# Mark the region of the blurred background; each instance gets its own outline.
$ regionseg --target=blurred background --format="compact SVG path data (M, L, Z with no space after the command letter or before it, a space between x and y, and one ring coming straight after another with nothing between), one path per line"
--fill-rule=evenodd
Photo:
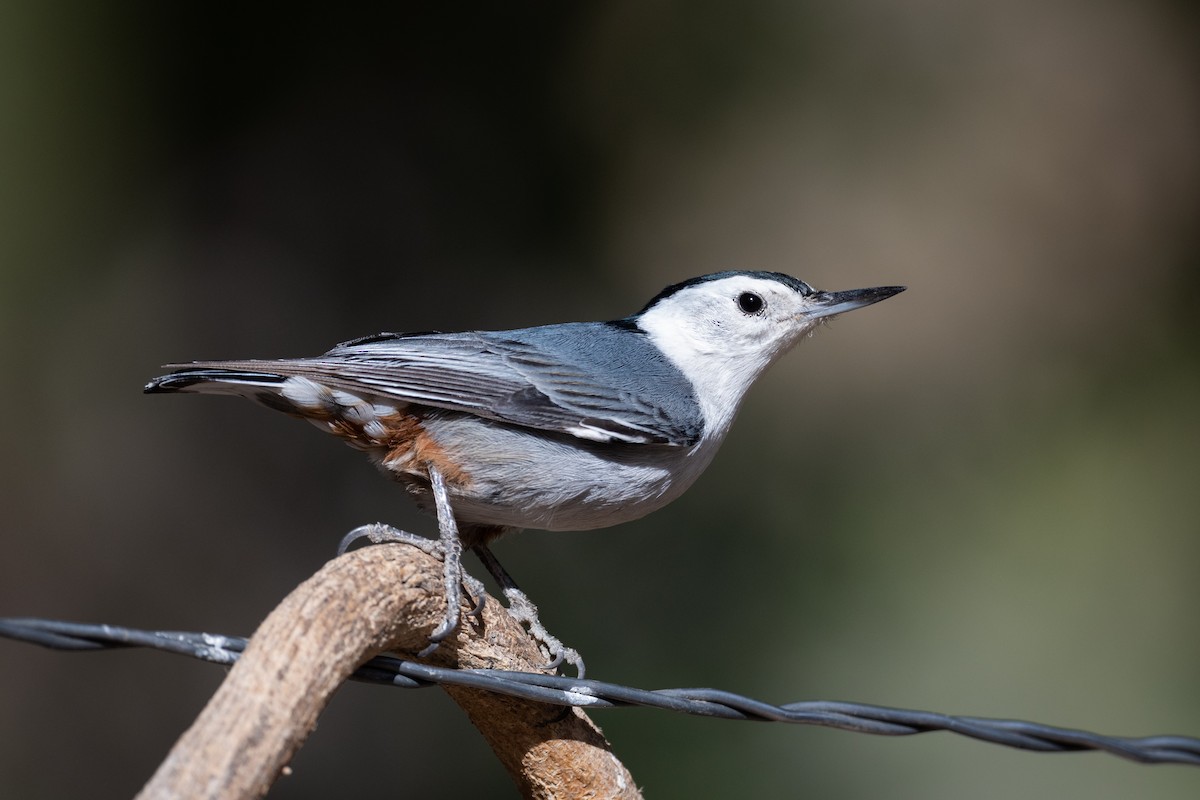
M647 687L712 685L769 700L840 699L1039 721L1125 735L1200 734L1200 277L1200 98L1196 15L1190 3L1076 0L618 3L491 8L411 7L384 18L348 11L137 2L85 3L0 3L0 509L0 613L247 635L289 589L323 565L345 530L376 519L427 533L436 528L359 455L305 425L227 398L142 397L141 386L169 360L315 355L338 341L383 330L497 328L628 315L667 283L728 267L787 271L827 290L904 283L909 292L825 327L774 368L752 392L723 451L692 493L650 518L603 532L513 535L495 548L558 636L584 652L592 677ZM1179 798L1196 794L1198 772L1087 755L1036 756L938 734L899 740L627 710L595 714L648 796ZM222 669L144 651L67 655L0 640L0 797L130 797L221 681ZM272 795L300 799L402 790L439 796L516 796L485 744L444 695L348 685Z

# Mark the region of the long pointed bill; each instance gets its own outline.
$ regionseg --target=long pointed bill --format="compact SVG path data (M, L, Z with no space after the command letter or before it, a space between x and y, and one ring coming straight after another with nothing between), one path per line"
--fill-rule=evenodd
M809 307L803 314L810 319L825 318L870 305L893 296L905 290L905 286L892 286L890 287L879 287L833 292L816 292L808 298Z

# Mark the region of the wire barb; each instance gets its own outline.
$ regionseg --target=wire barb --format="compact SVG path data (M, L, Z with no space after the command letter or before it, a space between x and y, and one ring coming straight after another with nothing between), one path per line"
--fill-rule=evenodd
M942 730L995 744L1038 752L1098 751L1146 764L1173 763L1200 766L1200 738L1182 736L1115 737L1019 720L966 717L848 702L810 701L774 705L721 690L699 688L644 690L595 680L500 670L463 670L432 666L381 655L365 663L350 676L353 680L416 689L437 684L475 688L544 703L585 708L648 707L707 717L814 725L876 735L903 736ZM25 618L0 618L0 636L62 650L94 650L127 647L148 647L225 665L234 663L247 644L244 638L193 632L147 631L114 626Z

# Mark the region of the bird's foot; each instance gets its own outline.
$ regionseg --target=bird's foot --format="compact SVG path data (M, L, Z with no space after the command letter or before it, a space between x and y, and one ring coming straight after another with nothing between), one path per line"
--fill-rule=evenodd
M434 540L380 523L374 523L355 528L344 537L338 549L340 555L356 542L365 539L373 544L392 542L412 546L433 557L443 561L443 580L447 605L445 616L429 638L429 645L418 653L419 658L427 657L456 630L460 620L459 607L464 589L473 607L467 614L480 618L485 600L485 589L482 583L465 572L461 565L461 548L446 547L446 539ZM541 623L537 607L515 583L488 548L480 545L474 548L481 561L499 584L507 604L507 611L516 621L524 626L550 660L544 668L553 671L564 663L574 666L578 677L584 677L585 665L578 651L566 646ZM447 558L448 548L452 558Z
M415 547L428 555L443 561L443 586L454 586L455 590L445 592L447 606L443 619L430 636L430 644L418 653L418 657L426 657L456 630L459 622L460 587L465 591L472 604L469 614L477 618L481 615L485 599L485 588L481 582L463 571L459 559L446 559L446 549L442 541L434 540L380 523L373 523L355 528L344 537L338 547L338 555L342 554L357 541L365 539L372 544L389 543L399 543Z
M576 668L578 678L582 679L585 674L585 664L579 652L573 648L566 647L558 638L552 635L540 621L538 609L523 591L514 586L502 588L507 604L507 611L517 622L525 626L529 633L539 644L541 648L551 660L544 668L550 670L556 670L563 662Z
M564 662L574 667L579 678L583 678L585 674L585 666L582 658L577 650L567 647L556 637L551 634L541 622L537 607L519 587L499 562L489 548L484 545L476 545L473 550L489 572L500 586L508 605L507 610L513 618L524 626L551 660L544 668L550 670L555 670Z
M337 554L342 555L354 544L362 539L367 539L372 544L378 544L386 542L393 542L411 545L440 560L444 558L440 542L381 523L372 523L357 527L344 536L337 549Z

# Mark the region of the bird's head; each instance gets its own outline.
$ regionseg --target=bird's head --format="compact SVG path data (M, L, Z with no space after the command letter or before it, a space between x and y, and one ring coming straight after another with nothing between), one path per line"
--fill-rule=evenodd
M780 272L729 271L702 276L667 287L631 319L691 382L705 414L707 433L724 435L746 391L763 371L818 325L836 315L878 302L903 291L905 287L896 286L829 292L817 290L802 281Z

